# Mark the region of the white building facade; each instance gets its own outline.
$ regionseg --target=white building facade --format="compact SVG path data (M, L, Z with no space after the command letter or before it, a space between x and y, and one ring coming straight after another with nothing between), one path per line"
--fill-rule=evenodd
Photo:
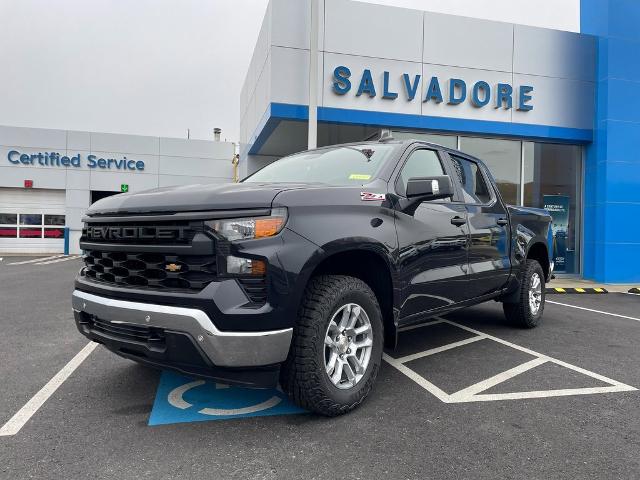
M231 182L234 174L232 162L235 152L235 144L226 142L44 129L0 126L0 253L63 253L65 249L65 227L68 228L68 253L80 253L78 243L81 233L83 216L91 203L109 195L177 185Z

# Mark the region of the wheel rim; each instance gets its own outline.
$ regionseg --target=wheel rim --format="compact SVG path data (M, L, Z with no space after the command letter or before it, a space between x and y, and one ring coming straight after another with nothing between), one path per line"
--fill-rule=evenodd
M537 315L541 305L542 301L542 282L540 277L538 273L533 273L530 283L529 294L529 304L532 315Z
M360 305L349 303L339 308L332 317L325 334L324 345L325 370L330 380L337 388L346 389L354 387L363 377L367 369L370 360L373 343L373 333L370 320L366 312Z

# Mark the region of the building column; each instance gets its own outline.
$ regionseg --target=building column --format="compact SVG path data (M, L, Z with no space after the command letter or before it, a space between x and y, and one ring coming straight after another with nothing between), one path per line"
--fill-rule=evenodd
M596 35L596 94L594 142L586 148L585 173L584 260L584 277L600 282L619 283L640 283L640 27L640 2L636 0L581 0L581 33Z

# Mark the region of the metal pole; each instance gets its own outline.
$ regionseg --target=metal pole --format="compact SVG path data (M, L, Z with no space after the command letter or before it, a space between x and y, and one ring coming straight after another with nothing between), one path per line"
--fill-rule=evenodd
M70 235L70 231L69 227L64 227L64 251L64 255L69 255L69 245Z
M318 66L319 10L318 0L311 0L310 43L309 76L309 98L308 133L308 149L313 149L317 148L317 88Z

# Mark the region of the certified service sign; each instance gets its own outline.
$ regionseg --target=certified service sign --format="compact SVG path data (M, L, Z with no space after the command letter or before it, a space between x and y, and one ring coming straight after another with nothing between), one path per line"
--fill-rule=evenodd
M84 164L90 169L120 170L131 171L144 171L145 167L145 161L129 159L125 156L121 158L100 158L93 154L86 155L86 157L79 153L65 155L53 151L49 152L25 153L15 150L10 150L7 155L8 162L14 165L33 166L62 167L69 167L80 168Z

